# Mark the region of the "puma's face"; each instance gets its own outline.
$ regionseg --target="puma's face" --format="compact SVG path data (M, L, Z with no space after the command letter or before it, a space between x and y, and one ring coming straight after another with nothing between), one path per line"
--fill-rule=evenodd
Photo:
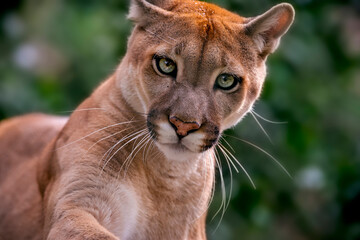
M193 39L188 37L179 39L174 45L159 43L160 45L155 45L149 53L147 67L143 70L148 73L143 76L144 83L148 84L146 88L150 100L147 109L148 115L147 120L148 126L160 148L169 155L176 156L181 152L186 151L194 153L200 153L214 146L218 141L221 131L235 124L248 109L256 96L249 94L249 86L244 68L239 62L239 56L232 54L233 49L225 49L218 39ZM203 50L199 48L203 46ZM260 90L260 86L256 89Z
M292 9L288 4L273 9L258 18L246 19L209 4L195 1L164 1L168 3L158 7L144 0L136 0L132 5L130 16L137 24L129 41L128 51L125 59L127 60L126 71L120 70L118 75L121 89L126 100L136 111L147 113L147 125L160 150L170 159L181 159L185 156L195 156L213 147L217 142L222 131L234 125L248 112L259 95L264 81L266 71L264 62L268 54L276 48L279 38L288 28L293 18Z

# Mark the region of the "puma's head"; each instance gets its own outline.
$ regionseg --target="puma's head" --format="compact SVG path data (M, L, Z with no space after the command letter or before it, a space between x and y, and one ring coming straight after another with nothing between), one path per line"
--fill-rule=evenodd
M145 113L147 117L147 124L158 146L169 159L180 159L184 156L196 155L212 147L217 143L221 132L239 122L250 109L260 94L266 73L265 60L278 46L281 36L286 32L293 21L294 11L290 4L279 4L260 16L249 18L245 18L208 3L190 0L132 0L129 17L136 25L129 40L127 53L117 72L118 85L126 101L137 112Z

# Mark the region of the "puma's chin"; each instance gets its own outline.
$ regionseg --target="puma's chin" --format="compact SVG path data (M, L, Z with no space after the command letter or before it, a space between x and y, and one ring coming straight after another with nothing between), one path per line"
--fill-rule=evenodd
M183 161L196 158L202 153L200 152L194 152L189 149L182 144L181 143L171 144L162 144L158 142L156 144L161 151L165 155L167 159L179 161Z

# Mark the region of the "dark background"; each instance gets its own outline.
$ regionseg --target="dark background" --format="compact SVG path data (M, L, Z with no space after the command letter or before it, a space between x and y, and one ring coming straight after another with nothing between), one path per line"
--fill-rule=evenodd
M327 239L346 240L360 239L360 42L360 1L308 0L289 1L296 8L296 19L294 25L283 39L279 50L268 59L268 76L262 96L254 108L257 113L269 119L287 123L275 124L258 119L271 138L272 144L250 114L236 128L226 133L255 144L270 153L283 164L293 177L291 178L266 154L250 145L230 137L226 138L235 151L235 155L247 170L256 185L256 191L243 172L236 174L233 170L233 183L231 201L218 228L221 212L211 220L222 203L219 184L209 212L208 239L284 240ZM60 114L73 109L108 75L114 70L125 51L127 38L133 25L126 19L128 0L74 0L70 1L52 0L15 0L1 3L0 10L0 119L35 111L53 114ZM219 0L213 1L244 16L253 16L261 13L279 2L271 0ZM230 174L223 161L223 171L229 197Z

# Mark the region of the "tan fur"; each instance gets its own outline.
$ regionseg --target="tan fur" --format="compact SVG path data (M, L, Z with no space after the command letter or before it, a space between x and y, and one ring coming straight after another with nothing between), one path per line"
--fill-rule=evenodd
M253 18L244 18L211 4L189 0L176 0L158 1L133 0L128 17L136 23L129 41L127 52L115 73L111 76L67 119L41 115L30 115L4 121L0 125L0 237L4 239L206 239L205 228L206 211L209 203L214 182L215 163L214 148L222 131L236 124L251 108L260 93L266 73L265 62L268 55L276 49L280 38L292 24L294 13L292 7L287 4L278 5L263 15ZM214 88L216 76L223 73L233 74L243 78L241 84L231 93ZM178 65L176 79L159 74L154 65L154 55L172 59ZM176 136L176 128L180 128L181 137ZM125 138L124 142L117 142Z

